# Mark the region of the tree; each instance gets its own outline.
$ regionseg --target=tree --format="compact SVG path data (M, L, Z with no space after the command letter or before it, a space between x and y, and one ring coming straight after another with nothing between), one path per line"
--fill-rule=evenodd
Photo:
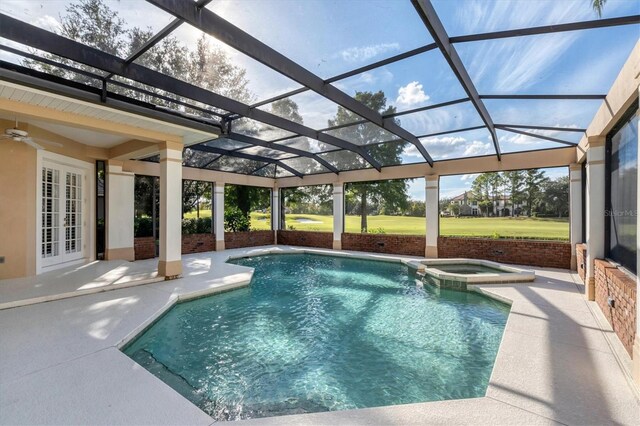
M356 211L361 217L361 232L368 232L367 215L372 204L383 208L385 212L389 213L408 208L408 185L406 180L388 180L386 181L351 183L346 186L345 195L347 202L357 203ZM383 165L398 164L401 160L404 144L390 143L382 143L388 140L387 132L381 128L367 123L337 129L334 135L340 138L352 141L358 145L364 145L370 154ZM386 105L387 99L382 91L376 92L356 92L355 99L381 114L391 114L395 112L395 107ZM361 119L356 114L339 106L335 117L328 122L328 127L352 123ZM365 160L357 156L354 160L358 164L351 164L352 168L366 168Z
M249 90L245 70L233 64L226 53L218 47L211 47L203 33L192 52L174 36L169 35L137 59L136 63L179 79L246 103L254 99ZM126 23L119 15L117 11L111 8L102 0L81 0L67 5L61 19L60 35L119 57L126 57L133 53L155 34L151 28L126 28ZM112 84L108 87L110 91L147 102L182 110L185 112L202 115L202 112L177 105L155 97ZM88 77L35 61L25 59L22 63L27 66L71 80L85 84L95 85L97 81ZM90 67L49 54L43 54L45 58L69 65L97 74L102 73ZM127 79L127 84L172 98L177 96L141 84ZM115 75L114 80L121 79ZM204 106L196 102L195 105Z
M203 201L208 200L210 205L211 197L211 183L202 181L190 180L183 180L183 192L182 196L183 210L182 208L183 213L188 213L196 209L196 217L200 219L200 208Z
M251 211L260 210L265 210L270 208L270 191L268 188L264 188L241 185L225 185L225 210L229 209L232 206L237 207L239 211L247 217L249 217Z
M452 214L457 217L458 216L460 215L460 205L456 203L452 203L449 205L449 209Z
M495 215L497 212L497 201L500 197L504 182L503 178L501 174L496 172L492 172L490 173L486 173L485 176L489 187L492 206L492 211Z
M483 216L488 216L490 209L492 205L490 198L491 184L488 177L486 173L484 173L477 176L474 180L471 187L472 195L473 199L477 201L480 211Z
M190 52L185 63L189 65L189 70L186 80L210 91L244 103L250 103L255 99L248 89L248 81L246 77L246 70L236 65L233 65L227 54L221 49L217 47L211 47L205 35L203 33L198 40L194 51ZM176 76L183 79L186 77Z
M597 13L599 17L602 17L602 13L605 3L606 5L607 0L591 0L592 7L595 12Z
M313 185L303 187L287 188L282 190L282 197L284 205L286 205L290 213L322 214L327 215L332 214L332 185Z
M61 21L61 34L71 39L113 55L122 56L129 44L129 35L125 28L125 21L119 17L117 13L111 9L101 0L82 0L77 3L73 3L65 8L66 14Z
M555 214L560 218L564 216L568 216L569 198L569 176L564 176L553 180L547 180L543 185L544 194L542 200L548 212Z
M303 118L299 112L299 108L296 102L295 102L289 98L285 98L276 101L271 104L271 112L275 115L285 118L300 124L303 124Z
M410 199L408 208L406 212L407 216L418 217L426 217L426 203L422 200L418 200Z
M149 176L136 176L134 182L134 202L135 210L134 215L137 217L144 217L142 216L152 217L154 208L154 188L156 193L155 200L156 205L155 206L157 213L159 210L159 194L160 188L157 177Z
M527 212L527 216L531 217L534 212L534 208L538 203L543 185L547 180L544 172L537 169L530 169L525 171L524 182L524 189Z
M441 212L447 210L449 206L452 202L452 198L450 197L443 197L439 199L439 211Z
M503 173L506 188L510 196L511 204L511 216L514 216L516 208L516 205L521 205L523 198L524 176L524 172L520 170L515 171L508 171Z

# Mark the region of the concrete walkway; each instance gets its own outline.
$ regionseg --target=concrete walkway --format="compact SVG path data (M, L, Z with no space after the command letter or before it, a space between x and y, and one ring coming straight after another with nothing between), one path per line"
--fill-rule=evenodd
M157 277L157 259L144 260L146 261L130 262L118 260L110 261L96 261L81 265L71 266L51 271L38 275L24 278L0 280L0 310L10 308L106 291L162 281L163 277Z
M252 275L251 269L224 263L230 255L261 254L266 247L184 256L185 278L150 284L0 311L0 424L212 424L211 418L119 351L120 346L176 301L229 288L247 285ZM245 421L250 424L492 424L638 424L640 405L617 359L617 350L611 331L601 325L591 303L585 301L570 272L536 269L538 278L531 284L481 285L478 290L512 302L512 308L486 396L482 398L412 404L397 406L278 417ZM279 245L275 250L292 250Z

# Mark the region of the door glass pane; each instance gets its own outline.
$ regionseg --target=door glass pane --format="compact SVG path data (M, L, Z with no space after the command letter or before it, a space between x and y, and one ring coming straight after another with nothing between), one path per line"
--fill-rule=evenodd
M81 237L82 233L80 228L81 224L81 188L82 182L81 175L77 173L66 172L66 193L67 195L65 217L65 250L66 254L78 253L81 252L82 242Z
M42 238L41 257L46 258L57 256L59 252L58 240L59 224L58 220L59 206L57 198L59 182L59 171L51 168L43 167L42 172L42 184L43 188L42 197Z

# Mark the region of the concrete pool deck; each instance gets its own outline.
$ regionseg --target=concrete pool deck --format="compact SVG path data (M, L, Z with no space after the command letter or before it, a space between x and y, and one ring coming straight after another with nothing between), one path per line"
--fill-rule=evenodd
M248 268L224 263L228 257L276 251L300 251L329 253L333 251L269 246L183 256L184 277L178 280L153 283L4 310L0 311L0 424L212 424L212 419L150 373L120 352L118 348L177 300L246 285L252 276ZM533 283L477 285L476 290L513 303L486 396L481 398L445 401L248 420L249 424L607 424L637 424L640 417L640 403L628 379L617 339L603 321L594 303L585 301L577 277L568 271L535 268L536 279ZM349 256L415 260L400 256L339 252ZM0 294L4 291L0 280Z

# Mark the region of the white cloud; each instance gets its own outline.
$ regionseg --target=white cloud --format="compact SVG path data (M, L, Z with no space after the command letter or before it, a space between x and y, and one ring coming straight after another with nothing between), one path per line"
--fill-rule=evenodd
M490 142L484 142L480 140L471 140L458 136L446 136L442 137L433 137L420 139L429 153L436 159L462 158L483 155L492 154L494 151Z
M504 132L509 135L503 138L504 141L518 145L524 145L539 144L546 141L543 139L537 138L533 136ZM539 135L563 140L567 140L568 135L566 132L554 130L532 129L522 129L532 135ZM557 125L553 127L578 128L576 124L568 126L563 126Z
M58 20L54 17L50 15L43 15L30 22L34 26L45 29L49 31L55 32L59 32L62 26Z
M465 148L463 157L470 157L482 155L487 154L489 149L490 145L489 143L475 140L468 144Z
M400 87L398 91L398 96L396 100L396 103L408 106L419 104L429 100L430 97L425 93L423 89L423 85L417 81L413 81L404 86Z
M569 33L510 38L476 43L471 46L461 45L459 50L473 79L484 89L499 92L514 93L528 88L548 77L548 74L580 36L580 32ZM591 8L585 7L582 0L564 1L541 0L517 2L500 1L496 2L477 1L458 9L457 21L463 25L467 33L494 31L510 28L524 28L541 25L575 21L588 16Z
M368 60L386 52L399 50L401 46L397 43L384 43L380 44L366 46L354 47L344 49L339 52L339 56L346 62L360 62Z
M385 67L381 67L344 80L336 82L334 85L341 90L350 93L360 90L360 91L373 90L372 86L382 86L394 80L394 74Z
M477 173L473 173L475 174L465 174L461 176L461 180L463 181L472 180L476 178L479 174Z

